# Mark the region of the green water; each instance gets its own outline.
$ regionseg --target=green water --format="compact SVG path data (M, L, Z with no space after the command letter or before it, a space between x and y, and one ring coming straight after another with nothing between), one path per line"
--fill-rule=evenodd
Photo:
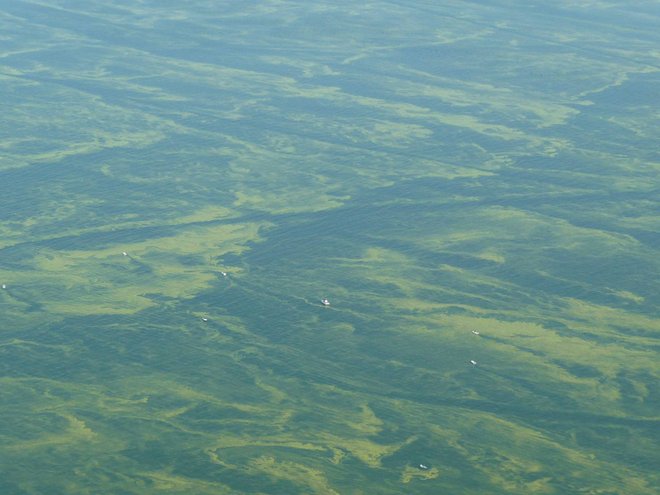
M0 0L0 282L0 442L0 494L527 494L654 495L660 490L660 359L660 159L657 140L660 63L657 2L555 2L552 6L494 0L481 2L288 2Z

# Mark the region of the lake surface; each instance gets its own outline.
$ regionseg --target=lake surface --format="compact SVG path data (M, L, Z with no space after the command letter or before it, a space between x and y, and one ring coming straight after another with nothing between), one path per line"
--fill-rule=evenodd
M52 494L658 494L660 443L660 159L658 144L660 85L660 7L657 2L554 2L552 6L494 0L480 2L380 1L193 1L0 0L0 409L0 494Z

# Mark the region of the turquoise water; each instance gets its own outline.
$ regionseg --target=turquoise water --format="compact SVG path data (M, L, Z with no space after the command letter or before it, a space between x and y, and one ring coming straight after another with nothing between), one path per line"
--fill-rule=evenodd
M657 5L560 2L551 8L510 2L372 2L360 7L348 2L142 2L52 1L42 4L23 1L0 2L0 101L0 198L0 492L4 494L312 494L653 494L658 492L659 417L658 384L660 233L657 127L658 64Z

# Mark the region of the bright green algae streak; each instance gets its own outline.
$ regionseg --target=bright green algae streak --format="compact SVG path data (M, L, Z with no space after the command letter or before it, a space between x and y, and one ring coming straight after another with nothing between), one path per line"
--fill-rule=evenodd
M515 2L216 2L17 0L0 4L0 86L2 93L0 172L0 494L17 494L657 494L659 439L660 166L657 144L660 62L657 2L554 2L551 7Z

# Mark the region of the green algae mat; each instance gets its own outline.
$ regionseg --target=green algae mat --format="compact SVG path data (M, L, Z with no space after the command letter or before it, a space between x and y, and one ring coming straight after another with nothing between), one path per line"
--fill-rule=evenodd
M660 489L660 161L658 143L660 87L659 3L482 1L322 1L0 0L0 494L5 495L152 494L231 495L511 494L656 495Z

